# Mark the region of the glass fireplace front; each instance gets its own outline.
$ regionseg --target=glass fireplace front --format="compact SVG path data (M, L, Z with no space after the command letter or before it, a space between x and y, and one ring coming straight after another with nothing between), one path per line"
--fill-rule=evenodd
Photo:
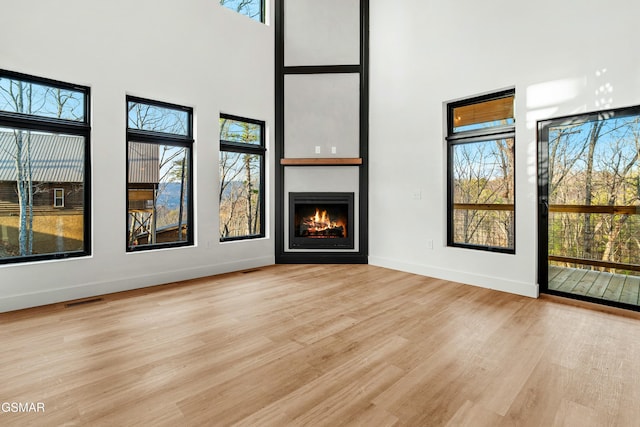
M289 245L291 249L354 249L353 232L354 204L354 193L314 192L307 192L303 193L289 193Z

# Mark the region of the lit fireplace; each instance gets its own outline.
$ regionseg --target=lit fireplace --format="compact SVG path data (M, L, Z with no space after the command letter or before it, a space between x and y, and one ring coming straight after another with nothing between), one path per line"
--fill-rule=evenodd
M302 217L297 226L296 224L299 237L319 238L342 238L346 237L346 225L342 216L337 216L332 219L325 209L316 207L313 215L302 216Z
M353 228L353 193L290 193L290 229L289 238L290 248L303 249L354 249Z

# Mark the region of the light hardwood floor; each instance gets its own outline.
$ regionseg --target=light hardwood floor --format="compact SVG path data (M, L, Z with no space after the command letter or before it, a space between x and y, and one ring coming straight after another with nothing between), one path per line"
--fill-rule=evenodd
M219 425L266 426L308 425L317 426L636 426L640 423L640 320L637 314L612 309L608 312L551 297L532 299L365 265L280 265L103 297L103 301L67 307L62 304L0 315L0 402L44 402L45 413L0 413L0 425L165 426Z

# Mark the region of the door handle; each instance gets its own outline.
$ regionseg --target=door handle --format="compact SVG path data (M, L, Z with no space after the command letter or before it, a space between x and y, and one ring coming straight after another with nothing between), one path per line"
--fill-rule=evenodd
M544 197L541 201L542 209L542 213L545 217L548 216L549 208L549 204L547 199L545 198Z

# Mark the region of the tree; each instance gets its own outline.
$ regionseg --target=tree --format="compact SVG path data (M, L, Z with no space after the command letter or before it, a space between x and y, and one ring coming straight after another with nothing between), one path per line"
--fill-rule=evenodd
M596 145L600 137L600 134L605 121L597 121L592 123L587 142L588 149L587 160L585 186L585 199L584 204L587 206L591 206L592 202L593 182L593 164ZM585 257L590 258L592 257L593 234L593 229L591 221L591 213L587 212L584 215L584 236L583 253Z

